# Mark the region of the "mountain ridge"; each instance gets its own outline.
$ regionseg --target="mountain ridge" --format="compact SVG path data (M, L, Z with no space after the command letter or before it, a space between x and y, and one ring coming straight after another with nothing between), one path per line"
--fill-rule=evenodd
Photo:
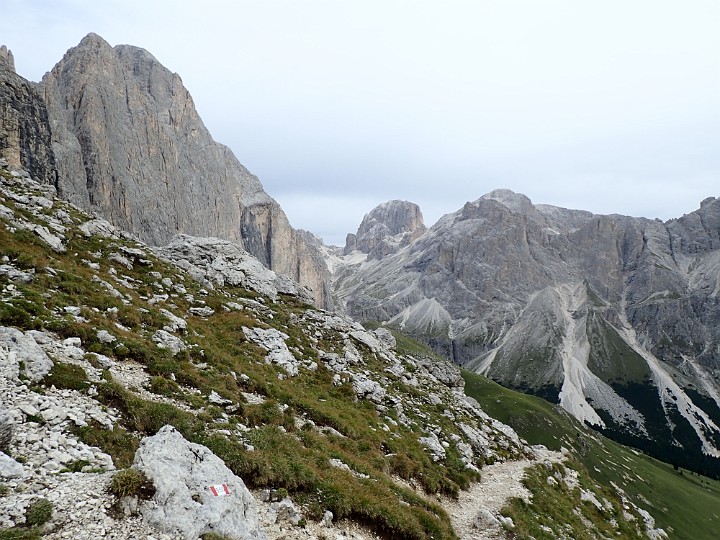
M444 216L421 237L382 258L356 253L344 263L336 261L333 282L338 305L360 320L377 321L410 333L468 369L480 372L505 385L545 397L607 433L668 459L675 444L693 451L684 466L697 459L702 470L720 474L720 360L717 347L720 342L719 266L720 198L707 197L696 211L666 222L620 215L600 215L545 205L535 205L525 196L500 188ZM639 395L655 396L650 407Z
M169 245L150 247L131 233L54 196L58 189L95 205L107 197L127 197L120 176L96 177L98 164L115 172L122 156L93 156L89 149L110 150L111 132L99 126L93 106L113 103L102 84L124 81L125 111L116 126L171 126L175 112L190 113L190 95L146 51L128 46L111 47L94 34L81 44L89 51L66 54L67 77L91 75L98 63L91 56L107 56L123 76L82 86L50 74L41 88L49 98L79 102L51 110L51 122L37 118L40 108L24 113L34 123L29 136L61 124L54 134L65 169L53 183L0 158L0 324L0 383L9 403L0 407L0 528L0 534L57 538L99 530L127 539L159 533L192 539L222 530L216 517L158 520L147 509L166 508L168 493L179 488L189 509L212 508L218 492L239 489L243 478L257 490L240 504L249 511L255 498L262 524L276 537L298 538L338 531L355 536L359 522L385 538L468 538L514 534L524 537L665 538L679 522L652 493L638 491L633 482L651 483L640 476L595 480L573 459L603 446L603 439L555 411L543 420L562 416L566 433L546 433L546 440L565 451L553 461L545 449L532 449L508 426L487 415L475 399L462 395L466 377L476 389L488 380L464 374L403 335L310 307L308 291L260 265L272 265L275 255L268 243L283 224L274 212L251 211L243 242L179 235ZM348 294L341 301L372 316L384 312L405 328L419 327L440 351L450 337L451 355L469 353L489 371L506 361L538 376L538 387L621 434L661 437L686 445L689 427L711 454L717 447L712 393L701 384L713 351L694 352L699 342L712 344L713 313L686 345L655 343L644 311L652 308L661 320L687 314L672 303L685 275L698 295L679 307L702 310L715 292L715 200L706 199L699 212L674 224L666 246L656 222L534 206L528 198L503 189L473 201L428 231L416 206L399 200L370 216L364 235L373 257L353 249L345 258L302 230L296 233L337 264ZM458 507L447 501L479 479L483 466L523 457L537 460L512 467L533 494L499 506L462 508L468 522L461 531L445 510ZM156 157L174 146L154 147L145 140L132 149L139 179L164 181L152 173ZM188 459L170 472L159 473L144 457L171 442ZM673 480L662 485L699 488L690 481L625 451L622 463L594 462L616 470L638 463ZM158 85L181 98L154 116L143 101ZM376 300L364 304L352 295L358 275L395 281L369 284ZM26 166L39 156L18 150L27 133L1 145ZM526 397L504 392L486 401L506 413ZM218 465L211 477L187 474L201 454ZM114 54L131 58L132 75L113 63ZM470 320L478 305L490 315L486 320ZM699 513L710 532L718 517ZM65 150L82 161L83 172L65 155ZM467 251L481 253L481 262L465 259ZM81 500L89 511L73 512L74 501ZM653 513L667 523L668 531L656 527ZM667 430L666 417L686 431ZM656 400L646 379L662 390ZM643 409L637 396L655 398ZM587 379L594 383L594 393L584 394ZM77 74L69 64L88 62ZM686 382L698 382L694 395ZM217 476L230 476L224 488ZM448 295L426 294L444 288ZM461 306L471 296L477 305ZM466 312L457 320L456 305Z

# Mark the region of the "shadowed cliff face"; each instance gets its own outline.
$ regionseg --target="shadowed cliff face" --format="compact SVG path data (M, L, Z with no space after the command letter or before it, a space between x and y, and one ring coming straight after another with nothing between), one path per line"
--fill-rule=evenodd
M4 158L10 166L27 170L31 176L44 183L55 184L57 176L55 170L55 161L50 142L50 130L45 105L31 83L15 73L12 53L3 45L0 49L0 157Z
M163 245L180 233L198 236L213 236L238 242L270 268L293 278L312 289L320 306L326 302L326 270L321 260L292 228L279 205L265 193L258 179L241 165L229 149L213 140L196 111L191 97L178 75L170 72L145 50L127 45L111 46L97 35L89 34L44 77L41 86L49 112L59 176L58 189L63 198L100 214L118 227L132 232L150 244Z

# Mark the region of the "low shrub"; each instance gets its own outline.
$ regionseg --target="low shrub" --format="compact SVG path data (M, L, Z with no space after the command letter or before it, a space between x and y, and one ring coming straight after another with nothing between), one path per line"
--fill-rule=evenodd
M180 395L182 393L179 385L173 380L160 376L152 376L150 380L150 391L156 394L172 397Z
M26 525L33 527L42 525L48 522L52 518L53 508L52 502L43 498L35 501L28 506L25 512Z
M82 472L82 469L90 464L90 462L86 460L79 459L71 462L60 472Z
M14 527L9 529L0 529L0 540L41 540L41 534L35 528L31 529L18 527Z
M118 498L129 496L147 500L151 498L155 492L155 487L143 472L133 468L129 468L118 471L114 476L109 487L109 491Z
M54 366L49 373L42 381L47 387L54 386L59 389L68 389L81 391L89 388L90 383L87 379L87 375L84 369L78 365L55 362Z
M128 467L133 463L135 453L139 445L139 440L129 432L120 426L115 426L113 430L107 429L96 422L92 422L90 425L76 428L75 432L81 441L90 446L96 446L112 457L114 465L119 468Z

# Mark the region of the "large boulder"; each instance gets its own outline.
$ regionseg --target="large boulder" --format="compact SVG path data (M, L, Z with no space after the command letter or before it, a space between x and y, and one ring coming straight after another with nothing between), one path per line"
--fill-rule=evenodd
M234 540L265 540L266 536L260 526L256 510L255 501L242 480L226 467L222 460L212 453L207 447L189 442L174 428L168 425L159 430L156 435L144 439L136 453L133 466L143 472L154 484L156 491L152 499L140 504L140 512L147 523L168 534L178 535L187 540L195 540L204 534L213 532Z
M0 373L11 380L17 380L20 374L32 382L38 382L49 373L53 366L53 362L45 353L30 334L25 334L19 330L11 327L0 327Z

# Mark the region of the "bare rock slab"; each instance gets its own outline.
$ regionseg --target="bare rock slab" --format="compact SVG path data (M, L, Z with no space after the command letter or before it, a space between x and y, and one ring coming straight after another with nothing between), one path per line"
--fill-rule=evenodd
M203 534L213 532L234 540L266 540L266 536L259 523L254 499L242 480L226 467L222 460L211 452L207 447L189 442L172 426L164 426L156 435L144 439L136 453L133 466L142 471L154 484L156 491L153 499L140 505L140 512L148 524L166 533L178 535L187 540L195 540ZM214 495L212 486L222 486Z
M0 327L0 347L3 351L0 355L0 372L6 377L12 380L17 379L21 373L32 382L37 382L50 372L54 364L30 334L26 334L12 327Z

